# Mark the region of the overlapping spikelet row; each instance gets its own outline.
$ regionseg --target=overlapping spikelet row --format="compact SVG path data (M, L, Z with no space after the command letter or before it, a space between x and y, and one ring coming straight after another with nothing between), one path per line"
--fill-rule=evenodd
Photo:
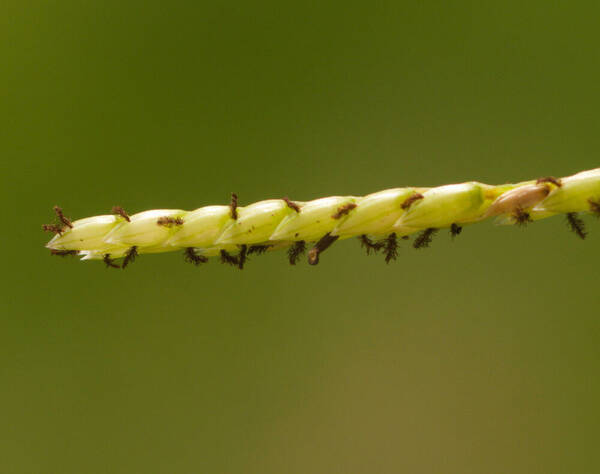
M47 245L55 255L81 255L83 260L103 260L109 266L119 268L114 260L124 258L121 267L126 267L137 255L182 250L187 261L197 264L207 261L208 257L219 256L222 261L242 268L248 255L287 247L290 263L294 264L310 242L309 263L318 264L320 254L335 241L358 236L368 252L384 252L387 263L396 257L396 240L420 232L412 245L416 248L427 246L437 229L449 228L454 236L460 232L462 227L494 216L499 224L522 224L558 214L565 214L572 229L583 239L586 235L583 222L577 213L600 214L600 168L559 179L549 177L515 184L493 185L471 182L428 188L409 187L389 189L362 197L350 196L333 196L306 202L292 201L287 198L266 200L245 206L238 206L235 194L230 205L207 206L191 211L172 209L150 210L129 216L121 207L115 207L112 214L92 217L72 222L55 206L59 224L44 225L44 229L56 234Z

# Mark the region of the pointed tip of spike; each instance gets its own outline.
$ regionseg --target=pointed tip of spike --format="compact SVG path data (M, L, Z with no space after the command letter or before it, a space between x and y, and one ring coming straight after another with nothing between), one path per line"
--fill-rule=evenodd
M59 248L57 245L57 243L60 239L61 236L59 234L55 234L50 241L46 243L45 247L49 249L53 249L58 250Z

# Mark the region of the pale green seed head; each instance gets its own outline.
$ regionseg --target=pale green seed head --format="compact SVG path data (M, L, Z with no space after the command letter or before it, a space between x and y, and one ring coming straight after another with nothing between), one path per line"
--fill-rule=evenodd
M127 252L129 251L129 247L118 246L108 246L105 250L98 251L100 250L90 251L86 250L78 252L82 261L89 260L102 260L105 255L110 255L110 259L116 259L124 257Z
M517 187L506 192L496 199L488 209L485 214L486 218L514 212L518 209L524 210L528 210L542 201L548 196L551 191L551 187L545 183L540 184L529 184Z
M82 251L78 254L82 256L81 260L102 260L107 255L114 260L124 257L130 251L131 247L129 246L107 246L106 248L100 251ZM170 252L174 248L160 244L159 246L149 247L137 247L137 254L153 254Z
M485 206L486 201L484 193L484 186L479 183L469 182L460 184L448 185L430 189L423 193L423 199L414 202L410 207L394 224L394 228L401 233L405 233L426 228L442 228L451 226L453 223L460 224L472 222L479 219Z
M269 240L279 223L287 216L293 214L297 213L287 205L285 201L278 199L272 199L258 202L237 210L238 218L230 223L226 227L221 235L215 242L216 245L229 244L255 244L264 242Z
M555 187L545 200L538 204L533 210L534 213L543 213L550 214L555 213L582 212L590 210L590 199L595 201L600 200L600 168L567 177L561 180L562 187Z
M332 231L332 235L340 236L340 238L361 234L386 235L395 231L392 228L394 224L404 212L401 206L406 199L415 193L414 188L394 188L371 194L357 200L358 206L349 214L347 219L342 222Z
M352 197L346 197L334 196L310 201L304 204L301 208L301 213L294 212L285 217L277 227L270 239L271 241L286 240L298 241L296 240L315 241L331 231L348 217L346 215L337 220L333 217L340 208L348 204L352 204L356 202L356 198Z
M177 226L170 227L158 225L158 220L163 217L172 218L177 218L185 216L188 212L180 210L167 209L165 210L152 210L139 213L130 217L130 222L123 222L114 228L105 238L105 242L110 244L143 247L152 247L162 245L178 230Z
M462 225L495 216L500 223L514 224L543 218L557 213L596 212L600 202L600 167L557 181L549 178L518 183L493 186L473 182L430 188L399 188L382 191L365 197L335 196L298 204L301 212L294 211L284 200L269 200L237 208L238 220L231 219L231 206L208 206L189 212L178 210L152 210L133 215L130 222L119 216L98 216L74 221L72 229L68 220L57 210L58 217L62 226L43 226L48 230L61 231L46 246L54 250L78 251L84 260L102 259L108 254L112 260L124 257L135 247L138 254L166 252L177 248L194 247L200 255L217 256L223 249L235 255L245 245L249 252L254 244L269 244L268 251L287 247L300 240L317 241L330 232L341 240L362 234L385 235L394 232L400 236L430 228L448 227L454 223Z
M518 213L527 213L530 219L534 219L532 208L544 200L556 186L549 183L531 183L518 186L505 192L494 201L489 207L484 215L485 218L497 216L495 223L498 225L512 225L518 222L517 217ZM546 216L539 214L534 218L538 219Z
M55 235L46 246L49 248L59 250L101 250L109 246L104 240L105 236L117 225L125 220L120 217L112 215L102 215L78 220L72 223L73 228L65 228L62 234Z
M186 215L184 225L167 241L167 245L180 248L189 247L207 247L212 246L221 233L222 229L226 226L229 221L233 222L231 215L231 210L229 206L221 205L207 206L190 212ZM238 208L238 212L241 212L243 208Z

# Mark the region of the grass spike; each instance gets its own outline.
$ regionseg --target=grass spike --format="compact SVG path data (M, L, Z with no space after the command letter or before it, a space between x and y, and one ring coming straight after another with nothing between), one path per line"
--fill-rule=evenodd
M117 205L110 215L99 215L73 221L67 218L60 207L54 206L57 222L43 226L43 230L55 234L47 245L53 255L80 255L83 260L101 260L110 268L125 268L137 255L182 250L187 261L197 265L216 255L224 263L243 268L249 255L287 248L289 261L293 266L306 250L308 242L312 244L308 259L310 264L317 265L321 253L337 240L358 237L368 253L383 251L387 263L396 258L397 241L419 233L413 244L415 248L427 247L437 229L448 229L453 237L459 234L464 225L475 223L494 217L499 224L523 225L559 214L565 215L570 228L582 239L587 235L581 216L585 214L600 216L600 167L560 179L550 176L514 184L490 185L474 181L433 187L410 187L389 189L364 196L332 196L304 202L283 198L263 201L239 207L237 195L233 193L229 205L206 206L192 211L173 209L156 209L130 215ZM115 259L124 259L121 267L115 263Z

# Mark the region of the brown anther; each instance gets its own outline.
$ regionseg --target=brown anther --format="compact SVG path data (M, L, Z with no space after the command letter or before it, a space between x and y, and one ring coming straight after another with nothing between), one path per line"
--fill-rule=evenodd
M453 238L454 238L459 235L462 231L462 227L455 223L452 223L450 229L450 233L452 237Z
M173 227L174 226L180 226L184 224L184 222L182 218L178 217L176 218L164 216L157 219L157 225L162 226L169 228Z
M388 265L392 260L396 260L397 256L397 248L398 246L397 241L397 237L395 233L391 233L385 241L385 247L384 251L385 255L385 261Z
M311 265L317 265L319 262L319 258L320 254L324 251L336 241L340 236L331 236L329 232L322 237L308 253L308 263Z
M121 268L124 269L131 263L133 263L138 255L137 248L137 246L131 246L125 255Z
M198 255L193 247L189 247L184 250L184 260L189 263L191 263L197 266L204 263L208 262L208 258L202 255Z
M71 222L64 214L62 209L58 206L54 206L54 211L59 219L63 225L69 227L69 228L73 228L73 226Z
M221 250L220 253L220 257L221 263L228 264L233 266L237 266L239 265L239 261L237 257L230 254L225 250Z
M62 235L63 232L65 232L66 228L73 228L71 221L64 215L62 209L58 206L54 206L53 209L57 216L61 224L46 224L42 225L42 229L47 232L56 233L54 234Z
M435 228L427 228L419 234L412 244L415 249L419 249L428 247L432 240L433 235L439 230Z
M256 254L257 255L261 255L267 251L271 246L272 245L253 245L249 247L248 251L248 255Z
M286 196L281 199L286 203L288 207L292 209L296 212L300 212L300 206L296 203L292 201Z
M130 222L130 218L128 214L122 207L118 206L113 206L111 210L112 214L118 215L120 216L128 222Z
M367 235L363 234L358 237L361 243L361 247L365 248L368 256L372 252L376 253L384 247L385 243L381 241L375 242L368 237Z
M74 256L78 255L78 251L76 250L66 250L50 249L50 254L54 256L58 256L62 257L69 256Z
M595 201L589 198L588 202L590 206L590 212L594 214L596 217L600 217L600 200Z
M546 177L544 177L537 179L536 184L551 183L558 187L562 187L562 184L560 180L554 177L550 176Z
M530 215L530 214L520 207L517 207L514 211L512 215L516 225L521 226L525 226L529 223L532 223L533 221Z
M413 203L424 198L424 196L423 195L419 193L415 193L410 196L402 203L401 208L405 210L408 210Z
M238 255L238 268L242 271L247 260L247 253L248 249L247 245L241 245L240 247L240 251Z
M231 195L230 210L231 218L235 220L237 220L238 216L237 210L238 204L238 198L237 194L233 193Z
M582 239L585 239L587 233L585 230L585 224L583 220L579 218L577 213L567 213L566 216L567 222L571 230L578 236Z
M43 226L42 224L42 229L47 232L49 232L61 235L64 230L64 227L54 224L44 224Z
M301 240L294 243L288 250L288 257L290 265L296 265L297 261L301 255L305 253L306 249L306 245L305 241Z
M339 207L335 213L332 216L333 219L340 219L342 216L346 215L352 210L357 207L357 204L353 203L349 203Z
M105 264L107 268L120 268L118 264L114 263L114 260L110 258L110 254L105 254L103 257L103 261Z

